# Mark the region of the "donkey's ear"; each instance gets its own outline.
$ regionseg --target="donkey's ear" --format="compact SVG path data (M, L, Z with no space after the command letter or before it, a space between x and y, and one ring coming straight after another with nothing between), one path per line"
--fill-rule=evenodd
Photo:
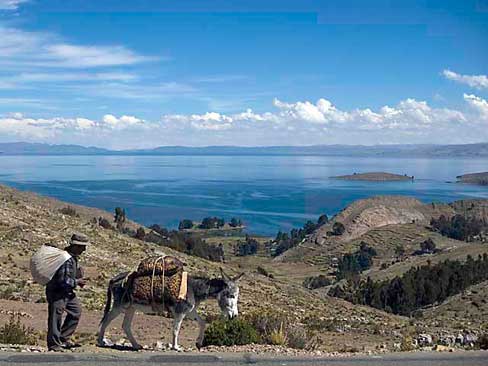
M220 271L223 279L224 279L224 281L228 282L232 281L230 277L225 273L222 267L220 267Z
M233 280L234 282L238 282L243 276L244 278L245 273L244 272L236 276Z

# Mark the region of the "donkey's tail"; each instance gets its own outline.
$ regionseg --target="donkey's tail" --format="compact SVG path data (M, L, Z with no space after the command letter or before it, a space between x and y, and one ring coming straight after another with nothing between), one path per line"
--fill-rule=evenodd
M112 300L113 284L112 279L109 283L109 285L107 291L107 297L103 316L100 322L100 324L102 324L106 318L108 313L110 312L112 304Z

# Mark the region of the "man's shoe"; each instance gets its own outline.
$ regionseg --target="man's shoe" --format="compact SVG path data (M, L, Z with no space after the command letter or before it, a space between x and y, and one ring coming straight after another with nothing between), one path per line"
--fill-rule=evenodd
M65 348L64 348L60 346L53 346L49 348L48 347L48 351L53 352L65 352Z
M68 341L66 342L61 346L65 349L67 349L78 348L82 346L81 344Z

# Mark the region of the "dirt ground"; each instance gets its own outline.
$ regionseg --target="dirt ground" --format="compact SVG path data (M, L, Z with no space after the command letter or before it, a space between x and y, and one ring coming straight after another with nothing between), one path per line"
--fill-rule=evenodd
M0 324L6 323L13 314L20 317L22 323L27 327L31 327L39 334L39 345L45 346L45 336L47 329L47 304L43 303L41 304L4 300L0 300ZM147 315L139 313L134 317L133 326L133 333L137 340L143 345L153 346L158 340L168 344L171 339L171 329L172 319L154 315ZM88 311L84 309L80 323L76 333L76 340L85 345L95 344L96 334L98 329L98 325L102 316L102 311ZM180 334L180 344L187 349L195 346L195 341L198 334L198 326L196 322L188 320L184 320ZM113 321L107 331L106 336L110 338L113 342L117 342L125 336L121 328L123 315Z

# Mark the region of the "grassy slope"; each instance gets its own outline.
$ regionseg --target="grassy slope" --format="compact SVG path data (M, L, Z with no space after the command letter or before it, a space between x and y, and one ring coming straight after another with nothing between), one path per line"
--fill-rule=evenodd
M277 258L268 266L278 273L278 278L285 277L299 284L307 276L327 274L333 277L334 268L332 264L332 259L357 250L363 240L377 250L378 254L371 269L362 274L363 278L369 276L375 280L380 280L400 276L411 268L425 264L429 261L436 263L447 259L465 261L467 254L476 257L488 252L488 244L479 242L468 243L444 237L430 230L428 224L431 216L460 214L482 218L487 218L488 208L488 200L468 200L456 202L450 205L423 205L417 207L413 200L410 206L424 215L425 219L419 222L388 225L379 227L372 227L360 235L347 238L329 237L320 243L316 243L317 232L308 240ZM480 306L473 305L462 295L455 296L441 305L426 311L426 318L414 321L417 327L427 332L453 331L460 328L479 330L483 324L488 324L488 314L486 302L488 291L480 285L471 287L477 292L475 303ZM341 212L340 220L353 225L357 224L357 217L367 209L371 209L371 204L367 202L359 202ZM412 252L419 249L420 243L429 238L433 239L438 249L443 249L440 253L432 255L412 256ZM395 253L395 248L401 244L405 250L405 255L399 258ZM386 198L381 198L381 206L386 203ZM381 269L382 262L389 266L385 269ZM394 197L391 202L393 205L399 201ZM409 208L410 203L404 201L404 207ZM323 233L324 227L318 231ZM324 292L319 289L318 293Z
M43 243L50 242L62 247L72 231L80 231L89 235L93 244L83 258L82 263L85 267L88 280L88 290L79 292L82 301L87 309L101 309L105 299L105 289L109 278L119 272L133 269L141 258L163 251L167 254L176 255L185 262L190 273L217 275L220 264L211 262L137 240L100 227L92 221L93 217L104 216L110 219L112 214L95 209L72 205L79 212L79 217L67 216L59 213L59 209L66 206L66 203L27 192L22 192L0 185L0 262L2 270L0 274L0 293L9 293L11 298L27 301L38 301L44 292L42 287L30 281L29 258ZM340 328L339 332L333 331L328 336L336 341L330 344L324 340L323 345L335 350L342 349L361 340L360 344L372 346L379 342L391 345L395 341L399 340L392 335L395 330L399 332L407 325L405 319L366 307L354 306L341 300L320 296L304 289L298 284L291 281L285 276L272 280L253 272L242 263L232 262L222 265L229 273L246 272L241 288L240 306L241 312L246 313L253 311L280 310L299 321L310 316L315 322L324 321ZM203 307L203 314L217 314L216 304L210 302ZM369 339L369 334L374 331L377 335Z

